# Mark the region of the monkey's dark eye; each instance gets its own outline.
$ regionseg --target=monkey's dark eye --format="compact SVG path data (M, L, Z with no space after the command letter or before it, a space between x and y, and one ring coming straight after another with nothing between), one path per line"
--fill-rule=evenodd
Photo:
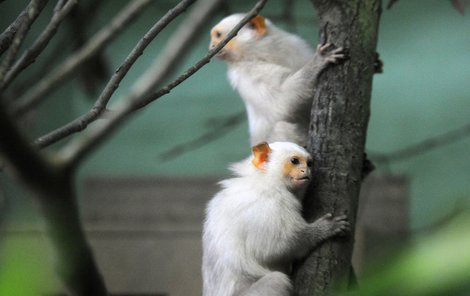
M292 164L297 165L301 162L300 161L297 157L292 157L290 161L291 161Z
M308 160L307 163L307 167L312 167L313 163L313 161L312 160Z

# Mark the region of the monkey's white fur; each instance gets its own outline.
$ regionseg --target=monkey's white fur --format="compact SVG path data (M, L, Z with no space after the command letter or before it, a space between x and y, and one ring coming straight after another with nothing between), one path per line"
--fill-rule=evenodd
M261 142L286 141L294 142L302 146L306 146L308 137L308 127L312 102L314 81L322 70L329 64L344 58L341 48L327 52L332 47L328 44L318 47L316 52L301 38L278 28L268 20L264 19L265 28L261 34L250 24L244 26L232 41L229 47L222 49L219 57L225 60L228 65L228 75L230 83L239 93L245 104L249 123L250 143L254 145ZM212 29L224 36L243 18L244 14L234 14L223 19ZM218 43L212 37L212 46Z
M299 171L305 174L305 182L293 184L292 179L285 176L285 163L291 161L294 156L303 159L311 159L305 149L293 143L279 142L269 144L270 150L267 161L261 169L252 164L252 156L232 166L235 177L220 182L223 189L212 198L207 207L203 233L203 276L204 296L263 296L291 296L292 288L288 274L293 260L305 255L310 249L326 238L346 231L348 226L344 216L334 218L329 214L309 224L301 217L301 200L308 182L310 173L306 164L299 164Z

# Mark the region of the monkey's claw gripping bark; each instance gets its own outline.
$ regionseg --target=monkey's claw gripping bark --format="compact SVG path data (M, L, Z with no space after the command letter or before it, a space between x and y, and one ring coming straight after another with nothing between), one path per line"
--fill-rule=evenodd
M317 221L321 226L319 227L323 228L327 237L339 235L343 235L347 234L350 230L350 225L347 219L347 215L335 216L335 217L330 213L328 213L317 220Z
M334 44L329 43L325 43L327 44L321 44L317 45L316 51L319 56L323 57L326 62L329 63L337 63L342 61L348 58L348 56L346 50L342 47L335 48Z
M336 227L334 231L335 231L335 234L340 235L344 235L350 231L350 224L347 219L347 217L346 215L342 215L340 216L334 217L333 220L334 222Z

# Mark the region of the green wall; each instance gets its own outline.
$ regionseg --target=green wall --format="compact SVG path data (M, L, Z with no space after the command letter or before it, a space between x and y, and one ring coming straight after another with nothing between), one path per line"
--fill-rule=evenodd
M378 50L384 63L384 73L374 77L372 108L367 144L369 154L390 152L458 127L470 121L470 17L460 15L448 1L437 0L399 1L392 9L383 11ZM227 175L227 165L248 155L249 147L246 121L217 140L174 159L161 159L160 155L174 146L198 137L220 121L244 109L242 102L227 81L223 62L214 60L180 87L139 113L86 161L80 172L80 177L103 175L123 176L158 175L192 176L199 175ZM379 167L375 173L405 174L410 177L411 203L411 221L413 228L419 229L450 212L458 200L470 198L470 177L469 138L426 153L408 160ZM94 98L85 98L77 88L77 81L71 81L54 95L54 100L43 107L31 136L38 135L52 126L57 126L87 109ZM111 69L115 69L149 26L164 13L156 6L146 11L143 18L128 28L123 36L115 41L105 52ZM155 58L177 24L173 24L145 52L114 98L126 93L128 87ZM317 35L315 18L311 14L310 1L298 1L296 5L299 22L295 29L314 46ZM180 72L206 53L209 38L208 33L192 45L192 53L183 60ZM276 15L281 9L278 1L268 1L264 15ZM108 1L106 11L110 14L116 11L123 1ZM94 28L106 23L107 15L98 15L93 21ZM19 5L8 1L0 5L13 15L17 12L11 7ZM4 17L0 22L3 28L10 20ZM240 12L250 7L240 3ZM213 24L222 16L215 16Z
M372 104L372 114L369 127L367 149L370 151L391 152L459 127L470 122L470 17L460 15L448 1L399 1L393 9L383 13L381 25L378 50L385 64L385 74L375 76ZM460 198L469 200L470 194L470 137L428 152L408 160L391 164L389 168L393 173L408 175L411 181L411 221L413 227L419 228L451 212ZM387 168L381 167L378 173L385 172Z

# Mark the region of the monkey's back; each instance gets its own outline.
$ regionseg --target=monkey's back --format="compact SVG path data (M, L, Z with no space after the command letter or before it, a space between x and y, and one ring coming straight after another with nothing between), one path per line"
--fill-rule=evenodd
M301 219L299 211L300 204L292 194L292 200L287 199L282 203L277 200L275 196L262 196L261 192L271 190L270 185L240 177L226 180L222 182L225 188L215 195L207 206L203 232L203 261L202 268L204 284L204 296L230 296L237 295L249 287L260 278L276 270L285 271L287 267L283 257L270 251L273 244L279 244L276 238L296 231L297 224L285 225L296 220L291 217L293 211L297 219Z
M206 218L204 222L203 233L203 260L202 264L203 284L203 296L232 296L237 295L252 284L252 280L245 278L242 271L243 259L243 242L239 240L239 234L237 230L240 225L240 220L237 214L242 209L241 205L232 198L233 194L230 189L224 189L217 194L213 198L209 203L206 210ZM239 192L241 196L246 196L243 192Z

